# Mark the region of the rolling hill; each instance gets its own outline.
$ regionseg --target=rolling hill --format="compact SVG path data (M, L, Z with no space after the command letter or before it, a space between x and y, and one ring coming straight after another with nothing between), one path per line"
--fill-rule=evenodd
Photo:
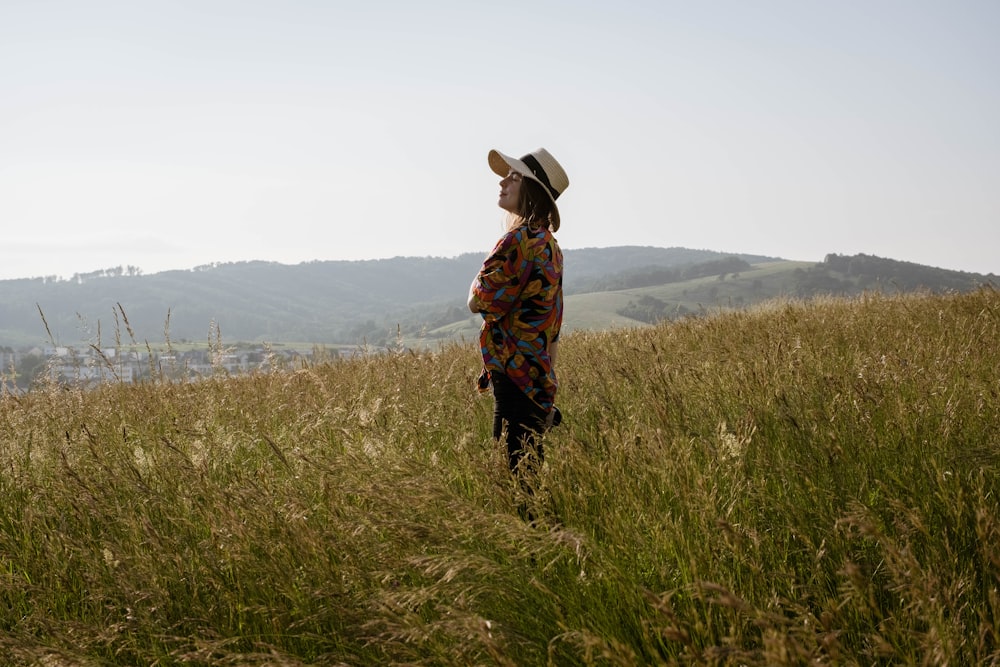
M379 346L401 341L410 346L430 346L446 340L475 339L479 321L464 308L468 284L484 257L480 254L468 253L454 258L412 257L362 261L320 261L291 265L257 261L211 265L192 270L140 275L115 269L59 280L38 278L0 281L0 346L111 344L132 339L156 345L165 341L198 343L216 335L228 342ZM857 294L864 291L966 291L997 281L997 277L951 271L864 255L848 256L829 255L820 263L692 249L624 246L565 250L566 330L638 326L722 308L738 308L781 296L801 298L822 294Z

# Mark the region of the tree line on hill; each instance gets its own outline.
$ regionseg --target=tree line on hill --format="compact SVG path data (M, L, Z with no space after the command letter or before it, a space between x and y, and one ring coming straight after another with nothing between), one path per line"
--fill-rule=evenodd
M986 282L996 282L996 275L983 276L979 274L947 270L909 262L887 259L864 254L849 256L828 253L822 262L809 269L799 269L797 275L798 293L801 297L821 292L845 295L855 295L865 291L911 291L923 289L939 292L950 291L964 292L973 289Z
M777 296L807 298L822 295L849 297L868 292L910 292L920 290L937 293L971 291L985 285L998 285L997 276L954 271L863 254L851 256L828 254L822 262L806 267L795 267L778 281L779 290L766 287L762 279L754 278L740 286L726 290L727 306L741 307ZM736 257L669 271L638 269L611 277L606 283L617 289L628 289L716 275L720 284L702 285L683 290L683 299L666 300L647 294L640 295L616 311L620 316L651 324L704 311L704 304L717 304L722 290L721 283L730 277L729 284L738 283L741 271L747 271L752 267Z

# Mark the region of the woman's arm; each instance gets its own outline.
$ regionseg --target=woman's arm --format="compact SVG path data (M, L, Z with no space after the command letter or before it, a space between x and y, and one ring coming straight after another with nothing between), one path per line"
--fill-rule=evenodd
M475 297L474 292L476 287L479 280L478 274L473 281L470 286L468 298L468 306L471 312L474 313L480 312Z
M496 319L508 312L516 301L529 275L531 262L526 261L522 245L523 233L520 229L506 234L501 238L485 261L470 287L468 302L469 311L483 313L484 317Z

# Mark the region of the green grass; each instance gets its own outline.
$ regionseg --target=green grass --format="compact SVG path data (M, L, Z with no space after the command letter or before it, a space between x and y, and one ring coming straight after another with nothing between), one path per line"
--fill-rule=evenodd
M111 385L88 391L52 386L0 401L0 651L12 665L368 665L605 665L1000 664L1000 508L998 504L1000 453L1000 294L986 289L972 294L869 296L853 300L784 301L651 327L568 333L561 346L559 404L567 419L546 438L546 460L535 495L525 498L506 470L504 455L489 439L492 402L472 389L479 365L475 344L450 344L438 351L372 355L289 371L178 384ZM517 508L526 502L538 518L536 526L522 520Z
M735 276L728 274L725 280L712 276L647 287L569 295L566 299L566 319L563 325L566 331L584 331L598 329L646 327L646 324L618 314L632 302L650 297L684 309L690 313L704 314L722 309L741 308L749 304L781 298L794 290L794 269L814 266L804 262L779 261L760 264Z

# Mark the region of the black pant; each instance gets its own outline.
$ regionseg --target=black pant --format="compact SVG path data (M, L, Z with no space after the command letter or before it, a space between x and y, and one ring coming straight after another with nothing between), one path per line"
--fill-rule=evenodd
M493 436L496 441L500 439L506 425L506 444L510 471L516 473L520 463L529 452L534 452L534 463L540 464L543 457L543 450L541 442L536 440L535 436L544 432L547 414L504 374L492 370L490 374L495 402L493 424Z

